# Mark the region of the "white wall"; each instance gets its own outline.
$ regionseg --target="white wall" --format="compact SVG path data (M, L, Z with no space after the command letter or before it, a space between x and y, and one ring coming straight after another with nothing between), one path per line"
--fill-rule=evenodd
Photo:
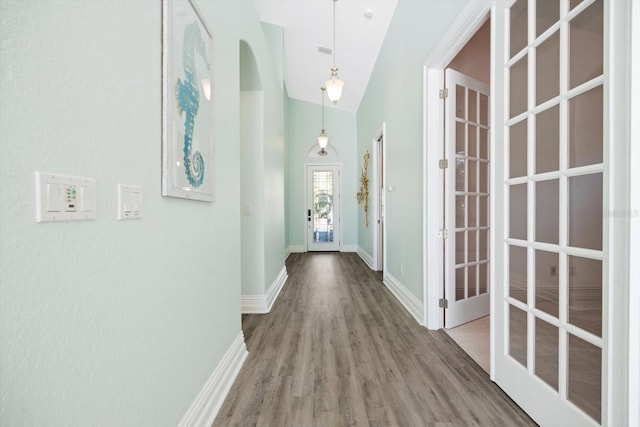
M371 150L372 139L378 135L384 121L386 125L385 143L386 181L387 189L393 186L395 190L386 194L387 272L395 277L418 300L423 300L422 199L422 153L423 129L422 125L423 103L423 64L463 7L466 1L434 0L430 1L399 1L366 91L357 114L358 136L358 160L366 150ZM369 255L373 255L372 242L373 227L366 228L362 210L358 210L358 246Z
M317 148L317 139L321 126L321 106L298 100L290 99L288 103L288 145L287 149L288 167L288 215L287 219L290 247L303 247L305 243L306 217L305 192L305 164L321 163L322 160L308 158L309 151L315 144ZM355 248L357 240L357 225L356 216L359 209L355 197L358 190L359 161L356 157L357 142L355 114L329 106L325 102L325 127L329 140L329 145L337 151L339 158L337 162L331 158L331 162L341 164L341 223L342 247ZM320 87L318 87L318 95L320 100Z
M1 1L0 6L0 207L0 336L0 425L177 425L240 331L240 231L239 40L249 41L265 84L265 104L277 110L266 118L265 185L278 208L265 222L283 237L282 202L282 101L266 42L251 2L222 1L197 3L214 32L213 75L216 202L208 203L161 197L161 2L151 0ZM97 220L74 223L34 223L34 176L35 169L95 178L97 183ZM145 218L139 221L116 222L115 186L120 183L144 186ZM265 244L273 255L266 262L269 272L282 266L283 238Z

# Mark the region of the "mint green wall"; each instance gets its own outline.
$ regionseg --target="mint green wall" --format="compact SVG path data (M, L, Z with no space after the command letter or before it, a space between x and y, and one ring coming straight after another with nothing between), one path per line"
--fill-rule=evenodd
M284 236L282 174L282 100L264 37L251 1L197 1L214 34L214 117L216 202L208 203L160 197L161 179L161 2L154 0L99 0L49 1L0 1L0 207L0 381L0 425L139 425L174 426L179 422L241 329L240 316L240 232L239 39L244 39L252 46L264 85L266 109L277 111L265 116L265 188L276 205L275 214L264 219L267 226ZM34 223L34 176L36 170L97 178L97 220L74 223ZM117 222L115 189L117 183L142 185L145 219ZM282 266L283 237L265 243L265 251L280 250L264 262L270 272Z
M322 160L308 158L308 153L314 144L317 148L317 138L321 128L321 106L290 98L288 108L288 145L287 149L288 169L288 213L289 245L295 247L304 246L306 225L305 188L305 164L322 163ZM329 106L325 104L325 127L329 140L329 145L337 149L341 168L342 250L354 249L357 242L357 204L355 196L358 190L358 169L356 154L357 142L355 114ZM318 95L320 98L320 87L318 87ZM330 159L329 163L337 163Z
M358 157L362 157L366 149L371 150L371 142L381 129L382 123L386 121L386 185L395 187L393 192L387 192L386 218L387 242L387 270L420 300L423 296L422 271L422 157L423 131L423 64L432 50L445 33L466 2L462 0L441 0L419 1L399 0L365 94L357 114L358 132ZM365 228L363 215L358 215L358 244L367 254L372 255L372 228Z

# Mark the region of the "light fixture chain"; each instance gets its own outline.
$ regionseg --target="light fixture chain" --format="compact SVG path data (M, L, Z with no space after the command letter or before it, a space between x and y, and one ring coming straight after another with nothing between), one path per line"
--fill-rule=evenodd
M337 0L333 0L333 66L335 69L336 65L336 14L335 9Z

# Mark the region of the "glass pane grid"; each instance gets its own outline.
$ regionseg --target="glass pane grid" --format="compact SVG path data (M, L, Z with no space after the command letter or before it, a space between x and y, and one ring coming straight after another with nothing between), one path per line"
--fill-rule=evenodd
M601 416L602 322L602 258L602 240L604 197L602 189L604 164L603 145L603 45L602 38L603 0L537 1L518 0L511 8L507 24L510 38L505 86L508 93L505 123L510 128L506 138L506 198L510 214L505 222L507 257L507 325L508 354L558 392L561 398L570 400L598 422ZM552 76L541 75L551 70ZM580 375L587 368L590 374Z

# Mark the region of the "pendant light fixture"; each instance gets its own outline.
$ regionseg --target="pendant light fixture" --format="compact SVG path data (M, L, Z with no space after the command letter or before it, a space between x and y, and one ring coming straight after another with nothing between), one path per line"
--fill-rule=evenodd
M325 87L321 87L321 105L322 103L321 115L322 119L321 124L321 131L318 137L318 144L321 149L318 153L321 156L325 156L328 154L326 150L328 143L328 137L325 132L324 125L324 92L326 89Z
M335 8L335 4L337 0L333 0L333 65L331 69L331 74L330 79L325 82L325 85L329 99L336 105L341 96L343 87L344 85L344 81L339 79L337 72L338 68L336 66L335 55L336 47L335 49L336 41L335 33L336 31Z

